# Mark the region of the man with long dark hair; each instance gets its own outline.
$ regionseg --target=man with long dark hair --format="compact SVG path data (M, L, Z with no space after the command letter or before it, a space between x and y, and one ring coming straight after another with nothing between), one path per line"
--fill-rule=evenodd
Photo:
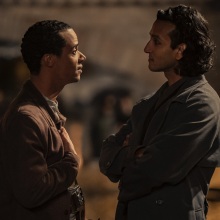
M220 101L218 95L205 79L204 73L208 72L213 64L213 56L215 45L211 39L207 23L203 16L195 9L184 5L180 5L175 7L171 7L166 10L158 10L157 17L150 31L150 39L144 50L148 55L149 69L154 72L164 72L167 80L155 94L144 98L134 106L130 119L117 133L108 137L103 144L100 160L100 170L114 182L120 181L119 188L118 204L116 214L116 220L159 220L163 219L172 220L205 220L208 209L206 197L210 180L216 167L220 165Z

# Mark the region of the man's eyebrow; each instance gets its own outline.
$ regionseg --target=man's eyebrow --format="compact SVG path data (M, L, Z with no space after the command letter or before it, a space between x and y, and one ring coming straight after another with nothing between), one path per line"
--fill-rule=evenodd
M76 44L74 45L70 48L74 49L78 47L79 45L80 44Z
M154 34L150 34L151 37L159 39L160 37L159 36Z

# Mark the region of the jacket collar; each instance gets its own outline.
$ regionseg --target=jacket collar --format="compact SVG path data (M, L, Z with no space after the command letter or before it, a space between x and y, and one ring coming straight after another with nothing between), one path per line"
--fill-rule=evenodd
M189 97L191 93L188 93L189 89L190 89L192 93L194 90L202 85L206 84L207 82L207 81L204 75L199 75L201 76L191 77L184 77L184 82L182 86L181 85L180 93L173 99L176 101L184 103L188 100L188 96ZM187 96L186 94L187 91Z
M33 101L44 113L45 114L49 115L52 120L55 124L58 129L60 129L60 127L64 125L66 121L66 117L61 114L60 112L59 117L58 119L56 115L55 115L53 111L48 104L45 98L44 97L40 92L34 85L31 81L32 80L27 80L29 81L26 81L23 87L23 91L29 95Z

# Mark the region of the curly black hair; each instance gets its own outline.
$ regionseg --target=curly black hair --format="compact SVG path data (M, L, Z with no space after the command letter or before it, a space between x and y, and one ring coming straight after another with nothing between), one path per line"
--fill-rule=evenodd
M186 49L183 53L183 58L179 62L179 74L182 76L194 76L201 75L205 73L212 68L213 64L213 57L215 49L215 45L210 36L210 32L208 27L208 23L204 17L195 9L191 7L183 5L179 5L175 7L170 7L166 10L158 10L157 19L171 22L175 25L175 29L170 33L171 43L171 48L175 49L179 44L184 43L187 45Z
M39 73L40 69L40 64L42 56L47 53L54 54L58 56L62 53L62 49L66 44L65 40L59 34L59 32L72 28L67 24L56 20L43 20L45 21L40 21L36 23L30 27L29 28L22 39L21 47L21 51L23 58L24 61L27 65L31 73L36 75Z

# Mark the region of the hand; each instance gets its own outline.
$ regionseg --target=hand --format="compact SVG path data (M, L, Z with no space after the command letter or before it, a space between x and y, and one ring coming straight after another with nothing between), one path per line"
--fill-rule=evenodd
M60 135L63 142L65 152L66 151L68 151L73 153L77 155L77 153L73 144L69 136L69 135L64 127L61 127L60 131Z

